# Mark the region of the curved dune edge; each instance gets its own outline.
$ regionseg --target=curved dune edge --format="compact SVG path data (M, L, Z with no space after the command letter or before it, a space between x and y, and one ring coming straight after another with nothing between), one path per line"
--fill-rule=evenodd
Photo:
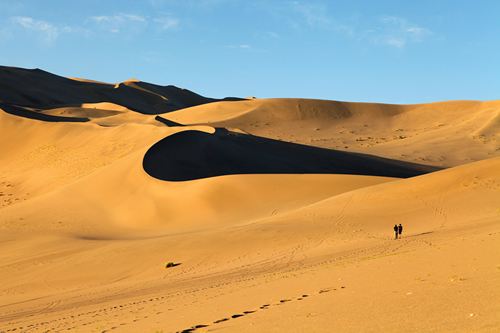
M437 170L438 168L385 159L366 155L330 150L267 139L233 132L219 128L212 134L190 130L178 132L167 137L152 146L145 154L143 164L144 170L151 176L162 180L173 181L185 181L225 175L250 174L347 174L392 177L410 177Z
M152 236L172 231L248 222L297 208L340 192L392 180L388 178L339 175L254 175L219 177L188 182L174 183L158 180L146 174L142 167L144 155L151 145L167 135L186 130L213 134L216 130L210 126L167 127L146 126L139 124L126 124L116 127L102 127L89 124L84 126L68 123L41 123L0 113L0 135L6 140L2 140L2 150L5 154L0 156L2 174L8 177L12 184L0 189L4 194L0 199L9 201L12 205L0 209L1 227L14 230L65 233L83 236L118 238L124 237L121 228L129 228L136 230L125 238L142 237L143 233L135 234L139 229L151 229Z
M215 127L238 128L247 133L263 137L332 149L352 151L423 164L446 167L455 166L500 155L500 124L499 120L500 101L454 101L407 105L345 102L305 99L288 98L284 99L255 99L230 103L217 102L179 110L162 116L170 120L186 124L209 124Z

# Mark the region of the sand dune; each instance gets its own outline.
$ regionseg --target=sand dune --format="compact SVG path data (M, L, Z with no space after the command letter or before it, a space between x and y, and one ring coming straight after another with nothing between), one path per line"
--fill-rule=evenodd
M39 138L24 141L22 150L18 149L19 145L5 146L2 165L13 189L18 190L5 202L16 204L10 209L2 211L3 221L14 229L65 230L84 232L95 229L108 233L118 231L112 228L121 226L146 229L153 226L181 229L194 226L205 227L230 221L238 223L264 217L322 199L339 192L389 180L389 178L328 175L279 176L274 175L246 176L242 183L238 177L221 178L176 184L163 182L147 175L142 168L144 156L150 145L164 136L181 130L214 132L212 127L186 127L172 128L132 124L111 128L96 126L85 128L71 124L53 124L33 123L27 120L7 116L2 121L5 127L3 134L14 139L26 137L26 133L39 134ZM18 223L19 219L39 221L34 224ZM17 130L15 126L19 121L26 132ZM59 202L60 208L54 212L53 202ZM189 207L195 204L199 208L191 213ZM80 213L75 217L72 211ZM35 164L40 167L33 170ZM50 160L57 156L57 161Z
M113 85L82 79L66 79L43 71L1 67L0 76L0 332L212 332L496 332L500 326L500 266L500 211L499 102L448 102L414 105L391 105L293 99L279 99L214 102L155 116L159 113L208 101L199 95L170 86L163 87L132 80ZM403 239L394 240L391 227L398 222L404 225ZM424 165L456 166L442 170Z
M500 102L456 101L411 105L395 105L368 103L359 103L298 99L255 99L230 103L218 102L185 109L164 115L168 119L185 124L208 124L212 126L237 128L254 135L328 148L353 151L377 155L395 159L439 166L454 166L500 155L500 125L499 121Z

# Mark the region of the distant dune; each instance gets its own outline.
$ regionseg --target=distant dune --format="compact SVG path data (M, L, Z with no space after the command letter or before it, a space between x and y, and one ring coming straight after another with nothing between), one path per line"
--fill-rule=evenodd
M144 114L157 114L206 103L217 101L217 99L207 98L185 89L178 88L174 86L160 86L138 81L127 81L115 85L88 80L78 80L66 78L49 73L39 69L28 69L0 66L0 102L6 104L45 110L64 107L78 107L85 103L95 103L106 102L113 103Z
M495 332L500 325L500 280L498 254L500 250L500 101L454 101L413 105L396 105L299 99L214 100L174 86L160 86L133 79L116 84L60 77L40 70L0 67L0 300L0 332L210 332ZM402 238L394 240L393 225L403 224Z

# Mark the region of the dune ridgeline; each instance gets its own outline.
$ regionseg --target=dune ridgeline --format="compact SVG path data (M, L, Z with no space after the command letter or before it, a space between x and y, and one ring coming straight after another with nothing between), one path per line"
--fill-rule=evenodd
M500 101L454 101L409 105L397 105L304 99L208 98L185 89L131 80L116 84L62 77L38 69L0 68L0 332L204 332L217 331L236 332L496 332L500 327L500 144ZM392 227L400 222L404 227L403 238L394 241Z

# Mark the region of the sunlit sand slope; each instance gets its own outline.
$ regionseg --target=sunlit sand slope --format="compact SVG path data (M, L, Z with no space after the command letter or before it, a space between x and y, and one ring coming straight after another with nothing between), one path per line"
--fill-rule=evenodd
M123 210L126 205L140 207L144 203L128 201L121 208L105 191L118 181L108 183L110 175L103 171L95 176L95 202L87 201L69 211L59 231L46 223L49 219L42 206L55 200L33 200L32 204L42 209L39 215L27 215L21 223L37 226L35 232L3 222L1 248L3 267L1 271L3 308L0 327L7 329L31 326L33 332L71 328L78 331L114 329L125 332L150 331L180 331L200 325L195 331L226 330L230 332L281 331L301 332L307 330L326 332L333 330L350 332L369 331L477 331L492 332L499 325L498 256L500 237L500 213L498 203L500 195L500 159L496 158L422 176L337 193L315 202L302 202L294 207L245 223L245 216L234 215L222 224L196 225L188 232L170 232L164 226L149 234L123 231L103 232L97 225L107 223L108 215L94 214L95 219L71 224L75 216L85 216L102 201L117 210ZM215 177L202 182L226 180L218 192L210 192L216 183L198 189L198 194L222 203L221 212L245 197L227 202L237 191L221 192L231 182L255 199L250 206L254 209L267 204L271 196L257 197L278 184L279 175ZM204 207L195 201L184 208L187 214L203 219ZM403 240L392 240L392 224L400 222L405 226ZM80 186L86 187L85 178L56 202L62 202ZM113 173L124 183L130 182L120 170ZM25 206L17 205L18 214L29 212L27 201ZM182 263L177 267L165 269L166 261ZM169 182L153 180L166 191ZM179 198L187 194L177 187L175 193ZM2 212L14 215L16 205ZM401 313L401 321L392 320L396 311ZM359 184L359 176L344 176ZM89 223L87 233L82 232L83 222ZM291 184L285 175L283 184ZM194 184L201 181L176 183Z

